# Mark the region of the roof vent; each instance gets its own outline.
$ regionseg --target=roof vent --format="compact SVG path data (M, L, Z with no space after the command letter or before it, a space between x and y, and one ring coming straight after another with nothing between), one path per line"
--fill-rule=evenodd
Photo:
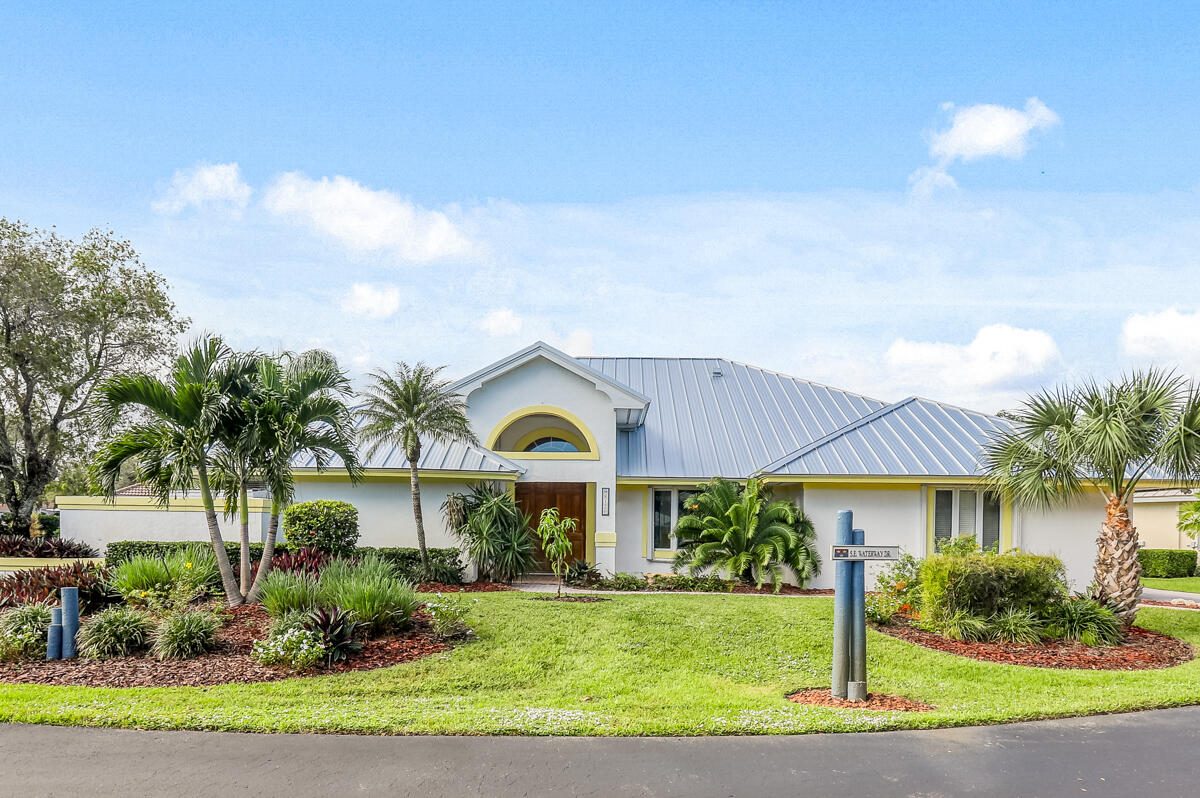
M719 378L723 377L723 372L719 367L712 370L712 378Z

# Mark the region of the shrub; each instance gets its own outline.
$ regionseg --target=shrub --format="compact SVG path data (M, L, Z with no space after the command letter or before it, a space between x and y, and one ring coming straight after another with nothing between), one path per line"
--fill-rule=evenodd
M294 610L290 610L277 617L272 618L269 630L269 634L273 636L280 636L288 631L292 629L306 629L310 611Z
M423 581L434 581L446 584L461 584L463 580L463 564L461 560L461 552L456 548L426 548L430 564L430 575L422 574L419 549L404 547L362 547L357 550L359 556L374 554L393 565L398 576L414 584Z
M321 596L323 606L338 607L346 611L357 621L363 624L364 630L370 634L378 634L402 627L407 624L420 602L412 588L403 580L377 572L353 573L344 578L330 577L331 569L327 569L321 580Z
M919 610L921 602L921 587L920 572L922 561L909 553L903 553L898 560L889 563L881 569L876 578L876 589L896 599L900 607L899 612L913 612Z
M1017 644L1030 645L1040 642L1043 631L1043 623L1037 615L1030 611L1014 608L1010 608L989 619L990 636L995 640Z
M319 606L321 595L321 587L318 580L304 574L279 571L271 571L262 584L261 600L268 614L277 619L295 611L307 613Z
M1017 553L1002 554L934 555L923 561L920 570L922 616L935 628L945 619L960 612L987 619L1010 609L1029 610L1041 616L1050 605L1061 602L1067 593L1065 573L1061 560L1052 556Z
M595 585L596 589L622 591L644 591L650 588L649 582L644 575L625 572L618 572L611 577L602 579Z
M655 591L719 592L729 592L735 583L731 580L726 580L715 575L695 576L683 574L662 574L657 573L645 575L646 588Z
M987 619L963 610L958 610L941 619L937 629L943 634L953 639L971 642L986 640L990 635L990 627Z
M96 611L116 599L107 585L108 570L97 564L71 563L73 564L49 568L30 569L14 572L0 580L0 608L30 603L41 603L57 601L60 587L79 587L81 613L87 614Z
M23 657L44 658L46 654L48 632L51 621L51 608L44 604L26 604L7 611L0 618L0 636L4 641L2 648L6 649L5 655L1 659L6 659Z
M319 635L312 631L302 628L292 628L279 635L273 634L267 638L256 642L253 647L253 656L264 664L291 668L297 670L304 670L314 667L324 659L325 651Z
M462 542L468 556L476 565L480 578L508 582L528 574L536 563L534 541L530 529L531 519L517 507L514 496L498 483L486 482L473 485L467 494L449 493L441 508L449 530Z
M149 607L165 614L178 611L219 584L219 571L215 556L211 550L199 544L195 544L159 555L136 555L123 561L111 571L109 585L130 604Z
M171 614L164 617L155 633L152 649L158 659L187 659L195 657L212 650L216 647L215 634L220 625L219 619L211 613L198 610L189 610Z
M15 534L0 534L0 557L56 558L65 559L98 557L98 551L85 543L53 537L31 537Z
M601 573L595 565L585 560L575 560L568 568L565 579L568 585L585 587L593 585L601 579Z
M36 515L37 526L41 531L43 537L53 537L59 534L60 528L60 518L57 513L41 512ZM11 530L12 518L12 514L8 512L0 513L0 529L5 530ZM31 518L31 523L34 519L35 518Z
M305 628L317 635L324 650L326 666L331 666L346 659L352 654L361 651L362 645L353 639L362 625L348 613L338 608L313 610L305 620Z
M331 560L331 556L313 547L303 547L294 552L287 551L275 554L272 559L271 567L272 571L278 571L303 574L316 578ZM259 563L255 562L252 568L252 578L257 575Z
M937 539L935 543L935 553L947 556L966 556L983 553L975 537L962 536L953 538ZM994 548L989 553L995 553Z
M891 594L882 592L875 592L867 595L865 601L865 612L867 620L880 625L887 625L891 623L892 619L900 610L900 601Z
M1196 573L1197 561L1197 551L1189 549L1176 550L1164 549L1143 549L1138 551L1138 558L1142 568L1142 576L1153 578L1178 578L1191 577Z
M470 634L473 630L466 624L465 619L471 607L458 596L447 596L437 593L435 601L426 602L424 606L431 616L431 627L434 637L439 640L448 640L461 638Z
M154 629L153 620L146 614L130 607L115 607L103 611L87 619L80 627L78 639L80 653L84 656L100 659L117 656L124 656L143 650L149 645Z
M141 555L162 557L178 551L198 546L211 551L213 545L208 541L134 541L115 541L107 544L105 551L106 566L113 567L134 556ZM225 548L231 563L238 563L240 555L240 543L225 541ZM249 546L252 565L256 565L263 553L264 543L252 542ZM286 542L281 541L276 544L275 555L292 549Z
M1124 637L1120 621L1114 612L1094 599L1082 597L1076 597L1051 606L1045 616L1046 624L1045 631L1048 636L1081 642L1088 646L1111 645L1119 644Z
M349 503L329 500L320 500L298 503L288 507L283 514L283 529L286 539L293 547L311 547L334 556L351 556L354 552L359 536L357 509Z

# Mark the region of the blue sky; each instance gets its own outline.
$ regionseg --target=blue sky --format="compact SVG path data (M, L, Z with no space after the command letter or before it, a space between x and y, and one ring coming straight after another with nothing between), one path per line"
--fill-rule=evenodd
M1200 274L1200 47L1200 8L1169 4L1005 4L622 3L321 5L317 4L4 4L0 24L0 213L71 234L103 224L132 239L199 329L219 330L240 346L331 348L357 373L402 358L445 362L458 374L540 337L582 354L723 355L891 399L917 393L991 410L1010 405L1028 388L1153 362L1200 372L1200 317L1192 288Z

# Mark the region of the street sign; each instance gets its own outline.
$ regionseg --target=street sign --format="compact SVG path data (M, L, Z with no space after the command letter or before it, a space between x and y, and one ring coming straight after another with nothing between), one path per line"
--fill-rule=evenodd
M832 545L830 560L835 561L885 561L898 560L900 556L900 546L842 545Z

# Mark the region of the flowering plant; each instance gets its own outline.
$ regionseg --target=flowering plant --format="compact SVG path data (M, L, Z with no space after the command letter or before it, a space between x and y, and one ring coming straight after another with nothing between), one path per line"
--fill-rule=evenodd
M313 667L325 659L326 649L319 634L302 628L291 628L279 635L274 635L254 643L253 656L264 664L288 667L297 670L304 670Z

